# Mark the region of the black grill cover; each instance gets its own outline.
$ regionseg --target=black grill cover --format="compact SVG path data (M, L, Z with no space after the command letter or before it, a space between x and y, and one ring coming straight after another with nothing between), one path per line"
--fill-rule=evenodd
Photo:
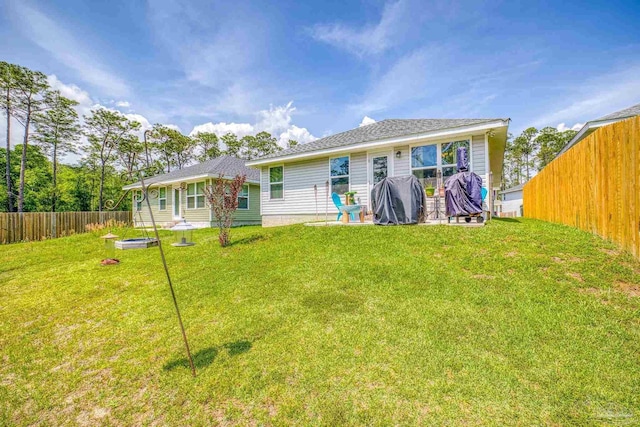
M374 224L381 225L416 224L423 220L426 199L424 190L415 176L392 177L385 178L375 185L371 192L373 219Z
M482 213L482 197L481 193L482 185L482 180L477 174L468 171L468 160L466 148L461 147L457 149L457 167L460 172L448 178L445 183L445 196L446 214L449 216L464 216L478 214Z

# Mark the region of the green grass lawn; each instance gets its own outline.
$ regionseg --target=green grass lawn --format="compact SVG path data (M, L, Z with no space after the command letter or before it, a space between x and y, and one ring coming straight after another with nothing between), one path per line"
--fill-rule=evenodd
M215 229L196 232L197 245L183 249L164 245L199 373L195 379L191 377L157 249L117 252L123 262L118 266L102 267L100 233L0 247L0 425L409 425L640 425L640 263L608 242L575 229L531 220L495 220L481 228L441 227L247 227L232 230L233 246L220 249Z

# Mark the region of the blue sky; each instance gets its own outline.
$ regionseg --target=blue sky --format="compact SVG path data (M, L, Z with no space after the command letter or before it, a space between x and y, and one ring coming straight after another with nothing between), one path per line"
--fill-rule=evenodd
M340 1L150 1L0 0L0 59L24 65L50 75L52 85L80 102L81 114L97 104L118 109L146 125L159 122L179 127L186 134L194 130L235 131L241 134L267 130L283 140L290 137L302 142L359 126L365 116L378 120L389 118L465 118L510 117L514 134L529 126L571 126L640 102L640 1L575 2L385 1L344 2Z

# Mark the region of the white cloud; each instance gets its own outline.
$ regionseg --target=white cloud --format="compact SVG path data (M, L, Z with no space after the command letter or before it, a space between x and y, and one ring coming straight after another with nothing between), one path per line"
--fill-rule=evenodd
M371 124L376 123L376 120L373 119L367 116L364 116L364 117L359 125L359 127L362 127Z
M72 36L68 30L35 8L30 6L24 1L9 1L10 15L16 27L30 40L48 53L62 64L76 71L79 78L113 96L123 96L129 94L129 88L123 80L113 74L102 64L96 54L96 50L86 47Z
M572 126L568 128L564 122L563 123L559 123L556 129L561 132L568 130L571 130L578 131L583 127L585 123L576 123Z
M279 137L279 144L285 148L289 140L294 140L301 144L302 144L316 140L317 138L312 135L306 128L301 128L295 125L291 125L291 127L284 132L281 133Z
M254 126L248 123L231 123L221 122L217 123L210 122L195 126L190 133L190 136L194 136L198 133L213 133L220 137L228 133L236 134L239 138L256 133L254 129Z
M318 24L312 27L307 30L311 37L317 40L348 51L358 56L362 56L382 53L394 44L393 36L401 23L404 10L405 10L403 0L385 4L380 20L377 24L366 26L362 28L354 28L340 23Z
M270 106L269 110L262 110L258 112L257 117L258 121L254 124L246 123L230 123L220 122L216 123L210 122L195 126L190 133L191 137L199 132L212 132L219 136L229 133L234 133L240 138L247 135L254 135L262 131L268 132L277 138L280 146L285 147L290 139L294 139L300 143L304 143L312 141L316 139L306 128L302 128L292 124L292 116L296 109L292 101L285 105L276 107Z
M128 108L130 107L130 103L127 101L119 101L114 104L118 107L124 108Z
M52 74L52 75L47 76L48 82L52 89L60 91L61 95L72 100L77 101L81 105L92 105L93 102L88 92L84 91L76 85L72 84L66 84L62 82L58 79L56 75Z

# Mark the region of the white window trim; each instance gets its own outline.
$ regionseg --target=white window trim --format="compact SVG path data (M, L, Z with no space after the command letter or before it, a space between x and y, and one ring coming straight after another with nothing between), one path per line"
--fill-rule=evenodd
M168 201L167 187L160 187L158 189L158 211L167 211ZM160 190L162 189L164 188L165 192L165 197L163 198L161 198L160 194ZM165 207L163 210L161 207L161 200L164 200L165 202Z
M187 189L186 187L184 191L185 197L185 210L191 211L194 210L198 210L207 209L207 201L204 195L204 190L202 194L197 193L198 189L197 188L197 183L203 183L205 188L207 184L205 179L204 181L190 182L187 185ZM203 196L204 200L204 207L197 207L197 196ZM193 183L195 187L195 195L188 195L188 186ZM194 208L189 208L189 198L194 198Z
M339 178L348 177L348 191L351 192L351 178L350 178L352 170L351 157L350 152L349 154L330 157L328 161L329 188L330 194L333 194L333 190L332 179L335 178ZM331 176L331 160L341 158L346 156L349 160L349 174L347 175Z
M267 179L268 183L268 191L269 199L267 200L274 201L283 201L285 198L285 169L284 164L278 164L280 165L275 165L269 166ZM279 167L283 168L282 169L282 181L280 182L276 182L272 183L270 180L270 173L271 169ZM274 184L282 184L282 197L280 198L272 198L271 195L271 185Z
M250 209L250 188L249 184L243 184L243 189L246 185L247 189L247 197L246 195L247 202L247 206L246 208L242 208L238 207L238 210L247 211ZM241 196L238 196L238 200L240 197Z
M414 170L422 170L431 169L442 170L443 167L455 166L455 164L442 164L442 145L450 142L467 140L469 143L469 170L473 172L473 152L472 148L473 144L473 135L462 135L454 138L441 139L439 140L413 144L409 146L409 154L408 152L410 172L412 175ZM420 167L412 167L412 149L418 147L426 146L429 145L436 145L436 166Z

